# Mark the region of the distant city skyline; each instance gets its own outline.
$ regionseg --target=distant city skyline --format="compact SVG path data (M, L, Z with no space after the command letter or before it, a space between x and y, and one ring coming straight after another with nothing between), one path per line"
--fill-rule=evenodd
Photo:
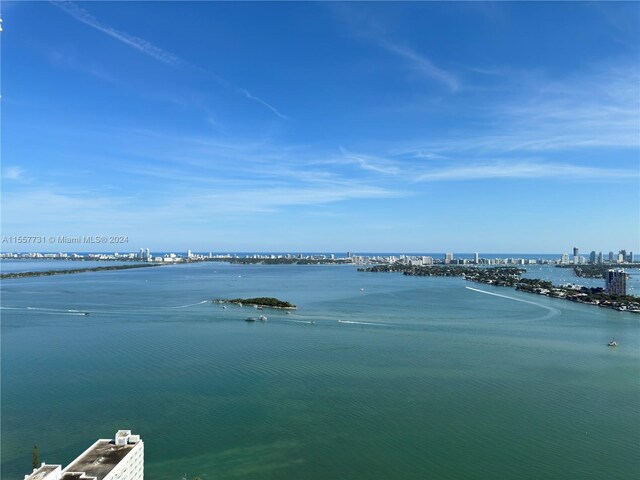
M147 247L133 250L122 249L117 251L99 250L84 250L80 249L70 250L52 250L4 249L0 254L0 259L51 258L71 259L94 258L106 260L114 260L119 257L126 260L139 259L146 261L153 261L161 257L202 259L208 257L214 257L218 258L231 255L237 258L248 257L268 257L275 258L297 256L303 257L324 256L328 258L342 258L362 256L390 255L400 257L423 256L427 255L436 262L453 263L463 259L472 263L483 263L487 260L516 260L525 258L533 260L537 259L552 260L559 263L580 265L588 263L599 264L619 264L640 262L640 256L631 251L621 250L617 255L610 251L606 259L602 253L595 260L582 256L573 256L567 253L517 252L440 252L424 250L420 251L392 251L380 252L339 250L341 251L302 250L280 251L252 250L245 251L219 250L212 249L197 251L189 249L155 250Z
M2 2L2 236L126 236L123 245L105 245L105 251L137 251L142 247L158 251L271 252L479 252L571 254L574 246L589 260L591 252L640 251L640 4L633 2L411 3L33 2ZM78 251L79 245L4 245L2 251Z

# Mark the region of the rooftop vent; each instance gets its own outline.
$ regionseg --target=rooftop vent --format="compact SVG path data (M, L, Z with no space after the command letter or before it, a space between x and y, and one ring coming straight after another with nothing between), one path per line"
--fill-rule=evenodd
M131 435L131 430L120 430L116 433L115 438L115 444L120 446L121 445L126 445L128 442L129 438Z

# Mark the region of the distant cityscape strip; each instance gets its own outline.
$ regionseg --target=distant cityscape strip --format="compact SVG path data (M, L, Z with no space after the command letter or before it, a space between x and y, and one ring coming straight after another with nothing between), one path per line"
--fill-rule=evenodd
M607 256L592 251L588 258L580 255L578 248L573 248L573 255L563 254L557 258L490 257L480 257L479 253L473 254L471 258L455 258L453 253L445 253L439 258L434 255L394 255L374 254L360 255L349 252L342 254L316 254L282 253L241 254L233 253L218 254L195 253L190 250L185 253L169 253L153 254L148 247L137 252L123 253L42 253L38 252L22 253L0 253L0 259L36 259L90 261L129 261L163 263L201 262L208 261L226 261L234 263L268 263L275 264L312 263L375 264L403 264L416 266L439 265L532 265L541 264L566 266L596 264L622 266L637 264L633 253L622 249L616 254L609 252Z

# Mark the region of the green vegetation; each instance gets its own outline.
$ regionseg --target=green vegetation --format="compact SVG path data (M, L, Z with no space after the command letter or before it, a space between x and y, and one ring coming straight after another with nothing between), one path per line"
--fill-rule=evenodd
M225 300L213 300L214 303L230 303L265 307L281 309L296 309L296 306L288 302L284 301L271 297L257 297L255 298L248 298L244 299L240 298Z
M576 276L584 278L604 278L606 271L613 267L606 265L597 265L587 264L585 265L578 265L573 267L573 270Z
M32 455L32 465L34 469L36 469L40 466L39 455L39 450L37 445L34 445Z
M375 272L399 272L409 276L458 276L466 278L467 280L501 286L515 286L519 279L521 273L526 271L523 269L512 267L503 267L481 268L473 266L445 265L416 266L400 264L394 264L390 265L380 265L364 269L359 269L359 271Z
M357 270L369 272L400 272L405 275L418 276L459 276L471 281L499 286L515 287L516 290L593 305L601 306L629 312L640 313L640 298L628 295L622 296L609 294L602 288L594 288L570 286L555 286L548 280L522 278L519 276L527 270L511 267L480 268L473 266L440 265L424 266L414 266L396 263L398 264L382 265ZM610 266L591 266L584 265L574 267L582 269L580 277L601 278L604 272Z
M0 274L0 279L22 278L29 277L50 276L54 275L71 274L90 272L95 272L113 270L123 270L158 266L161 265L152 263L150 264L114 265L110 266L61 270L55 270L28 272L19 272Z

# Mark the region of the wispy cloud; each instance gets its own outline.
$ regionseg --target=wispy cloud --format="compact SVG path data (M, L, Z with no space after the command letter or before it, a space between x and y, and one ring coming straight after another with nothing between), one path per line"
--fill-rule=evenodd
M288 187L262 188L202 195L189 198L191 205L201 211L222 211L228 214L239 213L245 213L249 214L265 212L273 212L289 206L320 205L358 199L386 198L402 196L404 193L380 187L352 184L341 185L337 184L329 186L325 185Z
M406 46L393 42L388 39L380 37L377 40L380 46L404 59L409 61L411 67L426 77L437 81L447 86L450 90L454 92L458 90L460 86L459 80L452 74L443 69L438 67L427 57L418 53L414 50Z
M4 169L2 177L6 180L23 180L23 175L26 171L24 169L18 166L12 166Z
M636 66L617 66L597 65L590 71L562 78L550 78L538 72L526 72L512 73L509 78L505 78L504 94L489 95L486 101L475 104L463 112L468 126L462 134L448 134L407 143L405 147L393 151L397 154L416 155L425 151L454 158L463 155L467 158L507 155L507 156L581 150L589 148L616 148L627 149L640 147L640 89L640 75Z
M250 99L255 101L261 104L270 110L282 119L286 120L290 119L287 116L283 114L274 107L260 98L253 95L245 89L241 89L245 96Z
M360 7L353 7L343 4L331 4L330 8L344 21L354 35L358 37L374 43L388 52L406 61L409 66L425 78L441 83L454 93L460 88L460 82L455 75L435 65L433 61L425 55L418 52L413 48L392 38L385 27L378 18L373 17Z
M397 156L392 159L387 159L349 152L341 147L344 157L349 161L358 163L362 168L384 176L385 180L395 177L396 182L414 183L448 181L470 181L496 179L540 179L564 181L597 181L601 182L624 181L640 181L640 169L630 169L587 166L574 163L551 161L544 158L505 158L489 159L485 157L473 157L459 156L448 158L439 156L423 155ZM421 160L428 158L428 163Z
M100 22L86 10L72 2L68 1L53 1L52 4L61 9L79 21L120 41L138 50L143 53L169 65L176 66L183 62L175 55L160 48L145 40L105 25Z
M343 147L340 147L340 150L346 159L357 163L361 167L366 170L370 170L379 173L390 175L397 175L399 172L399 168L386 160L368 155L357 154L350 152Z
M284 120L288 120L288 117L266 101L252 94L245 88L234 86L219 76L201 67L188 63L176 55L161 48L146 40L116 29L102 23L93 16L90 12L70 1L63 1L51 0L51 3L79 21L155 59L173 67L186 67L205 75L206 77L215 81L222 86L243 95L248 99L260 104Z
M637 171L618 169L609 169L557 163L547 163L519 162L509 163L502 161L498 162L470 165L460 165L431 170L415 177L414 182L457 181L494 179L529 179L554 178L568 180L627 180L640 179Z

